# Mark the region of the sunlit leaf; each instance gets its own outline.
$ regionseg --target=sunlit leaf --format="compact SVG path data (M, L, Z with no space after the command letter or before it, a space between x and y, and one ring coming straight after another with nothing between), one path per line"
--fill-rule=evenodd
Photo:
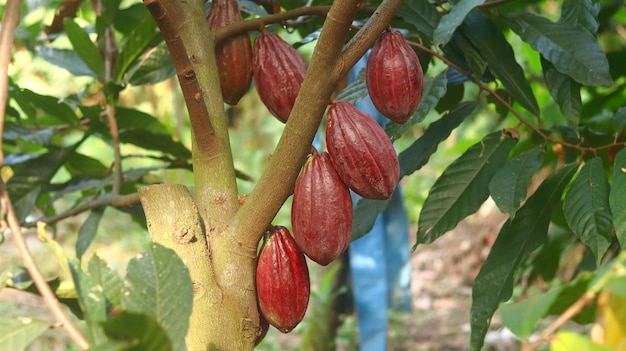
M543 147L539 147L523 153L506 163L494 176L489 185L490 194L496 204L501 211L508 214L513 218L522 201L526 198L529 183L534 173L538 170L541 165L543 160L541 155L544 150Z
M449 13L442 17L433 35L433 40L435 45L441 45L445 44L449 41L457 27L459 27L469 12L478 6L483 4L486 0L462 0L452 4L451 2L451 9Z
M568 224L576 236L591 249L599 266L602 259L611 244L612 236L612 219L609 202L610 187L600 156L586 162L565 197L563 205L563 210Z
M603 290L598 298L598 308L599 320L603 338L595 341L614 350L623 350L626 344L626 299L621 294L616 294L608 290Z
M23 318L14 318L0 317L0 343L3 351L21 351L26 350L29 344L40 336L40 335L51 327L50 323L36 319L21 317Z
M174 251L152 242L147 250L143 251L135 258L130 261L127 268L127 275L124 281L124 292L122 298L122 304L125 309L132 312L144 313L152 317L162 326L172 343L174 350L184 350L184 338L187 332L193 299L193 291L189 273L185 265Z
M503 324L519 337L524 339L529 337L534 331L538 321L545 316L552 304L559 295L560 288L556 288L547 292L535 295L525 300L510 304L505 304L500 307L499 312L501 316Z
M550 343L550 351L570 351L574 350L587 351L616 351L611 348L607 348L599 345L590 340L589 337L574 332L572 331L564 330L557 333Z
M87 32L76 23L73 18L66 18L64 21L64 25L65 31L75 51L82 60L97 76L102 77L104 76L104 60L100 52L95 44L90 38Z
M486 136L478 143L472 146L462 155L447 167L432 187L424 203L419 216L417 236L417 243L431 243L442 235L455 227L460 220L475 212L489 196L488 185L494 175L505 163L512 148L516 144L516 140L506 133L502 132L496 132Z
M522 68L517 62L512 48L502 33L491 21L488 16L479 11L472 11L467 17L464 23L461 27L464 33L482 56L487 63L490 70L502 83L511 96L522 106L535 115L539 115L539 108L535 97Z
M557 70L568 75L581 84L593 86L601 85L610 86L613 82L609 70L608 61L595 37L588 31L575 26L560 22L552 22L545 18L529 13L515 13L506 16L513 30L525 41L552 63Z
M615 229L615 233L622 249L626 249L626 166L626 149L622 149L616 155L614 163L613 181L609 196L609 204L613 219Z
M102 287L97 280L88 273L78 269L74 269L75 282L81 306L83 310L89 339L92 344L98 344L103 343L106 339L101 324L107 321L107 302Z
M523 259L545 242L552 214L559 204L563 191L577 169L577 164L562 167L547 177L535 192L518 211L515 219L510 219L504 224L485 261L474 281L472 295L470 349L474 351L481 350L492 317L501 302L508 300L512 294L515 273Z

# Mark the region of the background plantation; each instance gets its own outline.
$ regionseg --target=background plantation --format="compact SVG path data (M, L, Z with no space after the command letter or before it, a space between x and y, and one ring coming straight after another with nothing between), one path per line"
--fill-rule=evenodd
M363 72L347 87L343 76L388 25L401 30L420 58L426 79L421 105L406 124L387 123L385 129L398 151L413 254L414 313L390 316L389 346L396 350L467 349L623 350L626 343L626 206L626 155L623 136L626 118L626 8L622 0L495 0L315 1L280 0L281 12L272 14L277 3L238 1L245 20L212 33L201 27L208 4L171 1L22 1L18 15L10 11L13 0L0 1L4 30L14 33L12 41L0 41L1 53L11 47L2 139L2 241L0 248L0 348L8 350L47 350L165 350L248 349L253 347L259 321L253 284L254 258L250 256L269 223L290 227L291 189L318 126L326 126L322 112L332 97L357 102L367 95ZM310 65L303 89L286 126L268 113L253 85L235 107L222 103L211 47L231 35L248 32L254 41L263 26L296 47ZM325 269L309 261L312 284L308 316L291 334L283 335L272 328L258 350L356 348L359 342L353 313L332 313L335 298L346 291L346 281L335 282L340 261ZM62 313L77 327L73 332L56 323L38 296L33 265L22 260L18 240L25 237L41 272L63 306ZM388 201L361 199L355 204L352 241L366 234ZM337 343L321 347L310 340L313 329L340 320L344 323L324 332ZM180 226L197 234L198 244L182 246L169 237ZM484 341L488 333L504 326L515 334L515 342ZM13 214L23 230L21 235L11 220ZM157 7L168 16L153 18ZM234 275L227 269L233 265L242 268ZM15 32L10 26L10 19L18 20ZM14 212L5 204L8 193ZM236 195L248 195L242 205Z

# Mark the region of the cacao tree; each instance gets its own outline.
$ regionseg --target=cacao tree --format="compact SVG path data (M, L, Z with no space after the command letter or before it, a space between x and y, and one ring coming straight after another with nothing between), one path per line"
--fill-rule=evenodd
M279 272L257 268L258 252L287 252L285 273L297 275L296 281L309 283L297 244L269 233L290 224L275 222L276 215L291 197L307 157L327 157L324 150L310 151L316 133L327 133L328 156L345 184L364 197L352 203L350 241L366 235L398 182L420 180L422 167L451 153L455 159L445 166L419 207L414 250L439 239L491 198L507 218L473 282L469 348L480 351L495 312L520 339L522 349L533 350L548 342L554 350L615 349L624 341L626 206L626 154L622 133L626 124L626 12L622 0L494 0L250 1L100 0L30 1L8 0L2 3L3 17L0 40L2 144L1 223L23 262L2 267L1 288L29 291L42 295L59 324L34 319L0 318L0 341L4 349L21 350L49 328L63 328L77 350L252 350L262 338L269 322L288 332L302 316L304 296L292 296L293 310L281 312L278 300L257 295L257 282L277 281ZM257 124L234 129L231 116L254 115L254 108L242 102L246 95L257 95L281 129L258 177L252 177L236 164L234 133L255 129ZM120 217L144 226L151 239L145 250L129 261L123 276L98 254L87 255L103 223ZM186 109L162 113L187 115L189 135L176 134L173 121L143 110L129 92L148 101L156 92L150 87L175 75ZM25 233L43 239L59 260L58 272L42 275L26 244ZM356 112L352 105L369 95L391 121L380 131ZM343 84L347 72L374 45L368 66L350 85ZM576 334L562 327L570 320L601 329L603 337ZM362 145L332 129L338 124L373 139ZM68 252L57 241L68 234L76 239L75 252ZM85 219L76 231L62 224L81 213ZM375 153L383 156L373 163L348 163ZM28 59L47 63L45 72L32 71ZM309 44L313 51L306 61L295 48ZM63 72L74 88L65 89L54 73ZM93 147L107 151L107 161L88 154ZM175 181L176 170L190 175L191 182ZM309 294L309 286L294 290L296 295ZM340 161L339 149L348 149L348 157ZM346 246L345 238L331 238L339 246ZM396 141L397 156L387 145ZM264 271L268 281L255 278Z

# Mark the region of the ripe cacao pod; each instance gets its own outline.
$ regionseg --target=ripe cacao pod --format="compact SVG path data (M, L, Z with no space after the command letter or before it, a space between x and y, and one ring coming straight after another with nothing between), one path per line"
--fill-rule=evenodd
M307 67L306 63L299 53L276 33L262 34L255 39L253 57L253 74L257 91L261 100L273 116L282 122L286 122L295 102L305 75Z
M325 266L337 258L346 250L350 240L352 224L352 201L348 188L338 175L327 152L318 153L314 152L307 161L295 185L291 216L294 236L296 243L305 255L319 264Z
M332 104L328 110L326 141L328 152L339 175L346 185L356 193L365 198L374 199L387 199L391 197L399 179L399 162L391 141L375 120L365 113L359 110L348 101L341 100Z
M276 226L269 235L262 247L258 259L256 273L256 284L260 310L264 318L281 332L286 333L292 330L304 317L308 305L310 289L309 273L305 257L296 244L288 229L282 226Z
M252 78L252 46L249 35L247 33L234 36L226 39L217 46L216 51L216 55L220 82L223 98L225 102L231 105L236 105L249 88ZM238 0L213 0L207 13L206 18L210 29L214 30L235 22L241 21L242 17L238 7Z
M405 124L417 108L421 99L423 90L423 72L418 58L416 54L399 31L394 30L383 32L377 40L369 55L366 65L366 86L370 97L374 105L381 113L394 122L401 124Z

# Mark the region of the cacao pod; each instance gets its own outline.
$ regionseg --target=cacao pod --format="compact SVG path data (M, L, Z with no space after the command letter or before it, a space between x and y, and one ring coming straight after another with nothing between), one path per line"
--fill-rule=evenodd
M254 43L253 62L253 74L258 95L271 114L284 123L286 122L295 102L305 75L307 67L306 63L299 53L276 33L269 33L257 37Z
M319 264L325 266L341 255L347 248L350 241L352 222L352 201L348 188L338 175L327 152L314 153L306 162L303 170L296 182L294 192L291 215L294 236L296 243L305 255Z
M365 198L374 199L387 199L391 197L399 179L399 162L391 141L375 120L365 113L359 110L348 101L341 100L332 104L328 110L326 141L328 152L339 175L346 185L356 193Z
M423 72L418 58L416 54L399 31L393 30L383 32L377 40L369 55L366 65L366 86L370 97L374 105L384 116L397 123L405 124L417 108L421 99L423 90Z
M218 44L216 48L216 57L221 88L224 101L231 105L236 105L249 88L252 78L252 46L249 35L245 33L228 38ZM210 29L214 30L235 22L241 21L242 17L238 7L238 0L213 0L207 13L206 18Z
M267 238L261 249L258 259L256 271L256 284L260 310L264 318L281 332L286 333L292 330L304 317L308 305L310 289L309 273L305 257L296 244L288 229L282 226L276 226Z
M260 314L260 330L255 340L255 347L259 345L266 335L269 329L269 325L268 321L264 318L262 314Z

